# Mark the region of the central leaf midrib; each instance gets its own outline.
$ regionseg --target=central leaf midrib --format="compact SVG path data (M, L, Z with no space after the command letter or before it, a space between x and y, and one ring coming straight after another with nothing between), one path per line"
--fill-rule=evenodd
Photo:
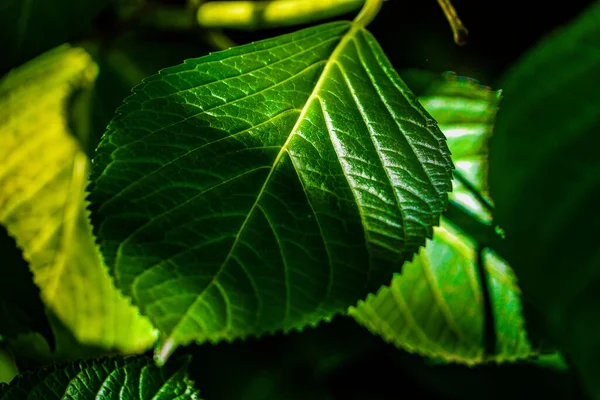
M332 66L335 62L339 54L360 27L356 24L352 24L349 29L340 40L338 44L327 60L324 68L313 90L307 100L297 120L288 137L282 146L273 163L264 183L258 193L256 199L239 229L231 246L231 248L221 266L209 284L197 295L195 300L186 308L178 322L171 330L171 337L178 327L187 316L189 312L203 296L207 291L218 279L228 263L239 241L240 237L258 204L269 182L275 168L283 156L287 151L289 144L299 128L303 121L305 116L314 100L318 99L318 94ZM261 306L259 298L257 298L259 310Z

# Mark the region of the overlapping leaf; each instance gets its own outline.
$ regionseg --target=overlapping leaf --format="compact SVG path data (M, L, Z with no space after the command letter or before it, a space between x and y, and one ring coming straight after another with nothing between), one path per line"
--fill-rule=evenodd
M390 286L383 287L376 295L371 295L348 311L357 321L395 345L409 351L446 360L472 364L489 360L502 361L526 357L534 354L527 339L521 309L519 290L510 267L491 251L484 251L482 262L487 273L496 333L495 354L485 354L484 298L477 266L478 243L449 220L443 216L441 226L435 229L434 236L414 259L404 267L404 274L394 277ZM498 104L499 93L478 85L471 80L450 75L436 84L419 100L436 119L447 138L456 168L455 174L460 174L470 187L485 193L487 176L487 143L490 137ZM491 220L490 213L477 197L455 178L451 201L478 218L482 223Z
M513 265L525 294L544 312L549 331L582 375L592 399L600 399L600 320L600 258L597 229L600 224L599 202L600 194L600 159L597 145L600 126L600 2L595 1L583 14L563 29L547 38L525 55L503 79L505 99L504 107L498 115L497 129L491 144L491 187L497 206L497 222L505 229L509 261Z
M92 215L107 263L111 266L118 286L137 303L164 335L160 359L164 359L175 345L194 341L229 339L281 329L296 329L336 314L388 280L430 235L446 205L452 166L443 135L396 73L373 37L365 29L348 22L336 22L213 54L162 71L138 86L110 125L93 162Z
M104 399L119 400L200 400L199 392L193 388L193 384L187 376L187 369L190 362L190 357L174 360L162 368L157 367L151 358L145 357L118 357L99 360L83 361L56 365L20 375L9 384L0 384L0 400L58 400L67 398L71 399L86 400Z
M16 240L30 266L44 302L74 334L81 342L129 352L143 350L154 341L153 329L148 320L142 317L114 287L102 262L91 233L84 201L84 190L87 183L88 161L68 123L66 106L69 96L75 89L92 85L97 68L85 50L64 46L51 51L8 74L0 83L0 212L0 222Z

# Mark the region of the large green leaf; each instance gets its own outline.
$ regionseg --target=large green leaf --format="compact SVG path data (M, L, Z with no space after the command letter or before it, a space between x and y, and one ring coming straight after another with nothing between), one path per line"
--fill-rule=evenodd
M508 259L514 267L524 292L545 314L548 327L558 343L580 371L593 398L600 399L600 317L600 255L597 230L600 225L599 201L600 195L600 159L597 146L600 126L600 2L596 1L575 21L546 39L525 55L503 79L505 103L498 117L496 133L491 144L491 175L492 193L497 205L497 220L506 233Z
M477 265L479 244L447 218L442 217L441 227L436 228L434 236L414 259L404 267L404 274L395 276L390 285L349 309L349 313L360 323L393 344L409 351L445 360L473 364L491 360L499 362L530 356L534 354L527 339L521 309L519 289L510 267L492 251L484 250L482 260L487 275L496 339L494 354L486 354L484 295ZM453 180L455 187L450 199L453 203L472 214L482 223L490 221L491 216L480 198L487 189L487 171L488 141L491 135L500 93L479 85L475 81L447 74L445 78L434 84L419 100L437 121L447 138L456 168L455 175L462 175L463 181ZM481 194L475 197L473 190Z
M157 367L151 358L144 356L142 357L118 357L99 360L81 361L65 364L61 364L20 375L9 384L0 384L0 400L45 400L62 399L93 400L97 399L134 400L200 400L198 391L193 388L193 384L187 376L187 369L190 362L190 356L174 360L161 368Z
M71 129L66 117L69 95L77 88L90 87L98 70L89 55L82 49L62 46L12 71L0 83L0 212L0 222L16 240L30 266L43 301L74 334L83 343L129 352L143 350L153 343L154 337L153 328L147 319L141 316L114 287L92 237L84 200L87 179L88 161Z
M147 79L122 106L103 139L93 163L92 214L104 254L119 287L147 314L162 334L161 360L178 344L196 341L230 339L282 329L300 328L336 314L384 283L423 245L446 206L452 166L444 136L394 70L373 37L366 30L350 22L335 22L187 61Z
M83 2L79 0L56 0L52 1L30 0L3 0L0 6L0 24L2 28L0 35L0 47L3 53L0 59L0 73L4 73L7 69L14 67L47 50L65 42L76 38L83 33L89 33L92 22L99 12L110 4L113 0L90 0Z

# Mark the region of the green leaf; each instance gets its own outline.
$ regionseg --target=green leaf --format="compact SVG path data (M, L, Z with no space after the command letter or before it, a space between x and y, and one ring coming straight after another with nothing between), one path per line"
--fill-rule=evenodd
M487 361L501 362L523 358L536 354L528 342L523 320L519 289L510 267L491 250L483 250L483 266L487 272L496 341L494 354L486 354L484 299L477 263L479 244L446 217L442 217L440 227L436 228L434 236L414 259L404 267L403 273L394 277L390 286L385 286L375 295L370 295L356 306L349 309L349 313L372 332L403 349L439 359L471 365ZM456 168L455 174L461 174L473 189L485 191L487 176L487 143L491 135L500 93L479 85L473 80L448 74L418 99L437 121L447 138ZM483 223L492 217L474 194L458 181L454 180L455 190L451 195L451 201L476 217Z
M510 252L505 255L514 267L525 295L544 312L550 333L582 375L592 398L600 399L600 320L597 313L600 308L600 256L597 231L600 221L598 202L600 195L600 160L597 143L600 125L600 2L596 1L579 17L561 30L546 38L523 57L503 79L505 101L503 110L499 113L496 130L491 146L491 178L492 193L497 205L497 221L506 232L507 248Z
M128 303L114 287L106 269L103 265L91 232L84 201L88 162L65 117L69 96L77 88L90 87L98 70L89 55L82 49L62 46L12 71L0 83L0 188L0 222L16 240L30 266L43 301L82 343L128 352L144 351L155 339L153 328L147 319L139 316L138 311Z
M40 298L39 288L35 285L27 263L23 258L20 250L4 228L0 225L0 257L2 261L2 268L0 268L0 340L14 337L19 334L31 332L40 332L52 348L54 344L54 337L46 315L44 306Z
M14 357L4 348L0 347L0 386L4 383L10 382L14 377L18 375L19 371L15 363Z
M0 36L0 48L2 48L2 56L0 60L0 73L4 73L10 68L15 67L28 60L60 44L77 38L85 33L89 33L93 19L113 1L111 0L90 0L83 2L79 0L62 0L46 1L24 0L4 0L1 7L0 22L2 29Z
M70 398L81 400L109 399L130 400L200 400L198 391L193 388L193 384L186 375L191 358L185 357L172 361L160 369L150 357L142 357L119 357L61 364L20 375L9 384L0 384L0 400L34 400L41 399L48 400Z
M179 344L237 338L278 330L298 329L334 315L386 282L423 245L446 206L452 165L443 135L393 69L370 32L349 22L335 22L198 58L160 72L135 89L109 127L92 165L92 216L104 254L119 286L164 335L158 359L163 359Z
M453 190L450 194L450 201L456 204L481 222L487 224L491 223L491 215L488 205L492 203L489 195L488 176L488 145L492 132L500 98L502 91L494 91L470 78L457 76L452 73L446 73L443 78L432 84L419 99L425 108L436 120L447 139L448 145L452 154L452 160L456 166L454 173Z
M528 342L521 311L520 292L513 274L508 265L494 253L488 250L484 251L483 264L487 272L496 332L496 354L485 354L484 303L477 267L477 243L443 217L441 226L436 228L434 237L410 264L405 265L403 275L396 275L389 286L384 286L376 295L370 295L356 306L349 309L349 313L360 323L385 340L405 350L440 359L472 365L488 361L503 362L537 355Z

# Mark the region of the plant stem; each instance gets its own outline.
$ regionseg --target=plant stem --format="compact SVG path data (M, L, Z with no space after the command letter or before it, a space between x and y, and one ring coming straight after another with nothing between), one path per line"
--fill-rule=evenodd
M251 30L289 26L311 23L321 20L335 17L356 10L363 4L365 0L291 0L269 1L264 0L260 1L214 1L200 4L196 14L197 23L203 28L225 28L245 30ZM369 3L379 3L383 0L368 0L364 8L372 8Z
M378 13L381 8L383 0L367 0L364 5L357 17L354 19L354 23L362 27L366 27L367 25L371 23Z
M444 13L445 16L449 23L452 30L455 43L459 45L465 45L468 37L468 31L460 19L455 9L450 0L437 0Z

